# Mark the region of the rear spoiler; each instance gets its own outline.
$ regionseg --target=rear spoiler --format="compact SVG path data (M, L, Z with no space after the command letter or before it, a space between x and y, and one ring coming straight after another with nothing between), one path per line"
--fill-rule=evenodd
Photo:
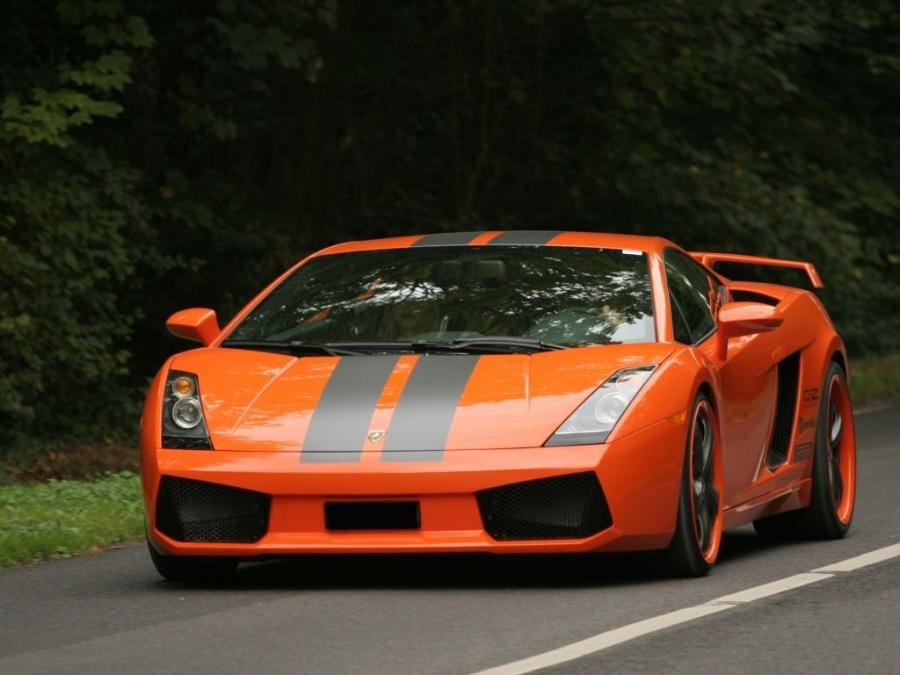
M697 252L691 252L690 255L696 260L705 266L711 269L718 263L722 262L799 269L805 272L814 288L820 289L825 286L815 266L811 263L807 262L729 253Z

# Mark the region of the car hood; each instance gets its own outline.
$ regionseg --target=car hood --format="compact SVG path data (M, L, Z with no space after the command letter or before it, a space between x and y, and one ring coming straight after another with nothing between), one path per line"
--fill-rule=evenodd
M671 345L654 344L587 347L527 354L452 355L448 354L298 357L239 349L213 348L196 350L176 356L170 367L197 374L207 424L214 447L219 450L300 452L310 461L350 461L376 451L396 459L435 458L445 451L541 446L570 414L608 377L621 368L660 363L673 349Z

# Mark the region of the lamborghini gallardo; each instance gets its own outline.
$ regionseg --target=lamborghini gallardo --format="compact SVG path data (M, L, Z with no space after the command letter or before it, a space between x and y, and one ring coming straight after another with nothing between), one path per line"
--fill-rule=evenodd
M170 333L201 345L168 358L149 388L141 424L142 478L149 554L159 573L169 580L195 580L232 573L240 561L307 554L488 552L496 554L655 551L672 575L702 576L716 563L724 530L752 522L760 536L784 538L840 538L848 531L854 511L856 454L845 347L814 290L823 284L811 263L726 253L689 252L662 238L555 231L494 231L432 234L339 244L313 254L280 276L220 329L214 310L194 308L177 312L166 321ZM715 270L725 262L732 268L789 267L807 275L811 289L726 278Z

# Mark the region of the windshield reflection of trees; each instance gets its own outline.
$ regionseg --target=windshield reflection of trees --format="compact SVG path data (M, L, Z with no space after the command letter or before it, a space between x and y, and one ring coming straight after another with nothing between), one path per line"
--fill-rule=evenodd
M464 248L400 249L327 256L312 260L278 288L246 319L233 336L238 339L301 340L320 342L355 340L375 341L421 339L449 339L479 335L525 336L561 343L601 343L652 340L651 299L646 257L610 250L542 247L534 248L468 247Z

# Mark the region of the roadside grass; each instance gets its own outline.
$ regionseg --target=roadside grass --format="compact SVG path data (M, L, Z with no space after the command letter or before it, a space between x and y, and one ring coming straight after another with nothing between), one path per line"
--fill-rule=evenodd
M850 386L854 407L861 407L900 398L900 354L894 354L885 357L863 360L858 360L850 363Z
M143 522L140 481L138 476L129 471L108 475L95 481L53 480L37 485L12 485L0 487L0 567L58 557L66 557L139 537L143 534Z

